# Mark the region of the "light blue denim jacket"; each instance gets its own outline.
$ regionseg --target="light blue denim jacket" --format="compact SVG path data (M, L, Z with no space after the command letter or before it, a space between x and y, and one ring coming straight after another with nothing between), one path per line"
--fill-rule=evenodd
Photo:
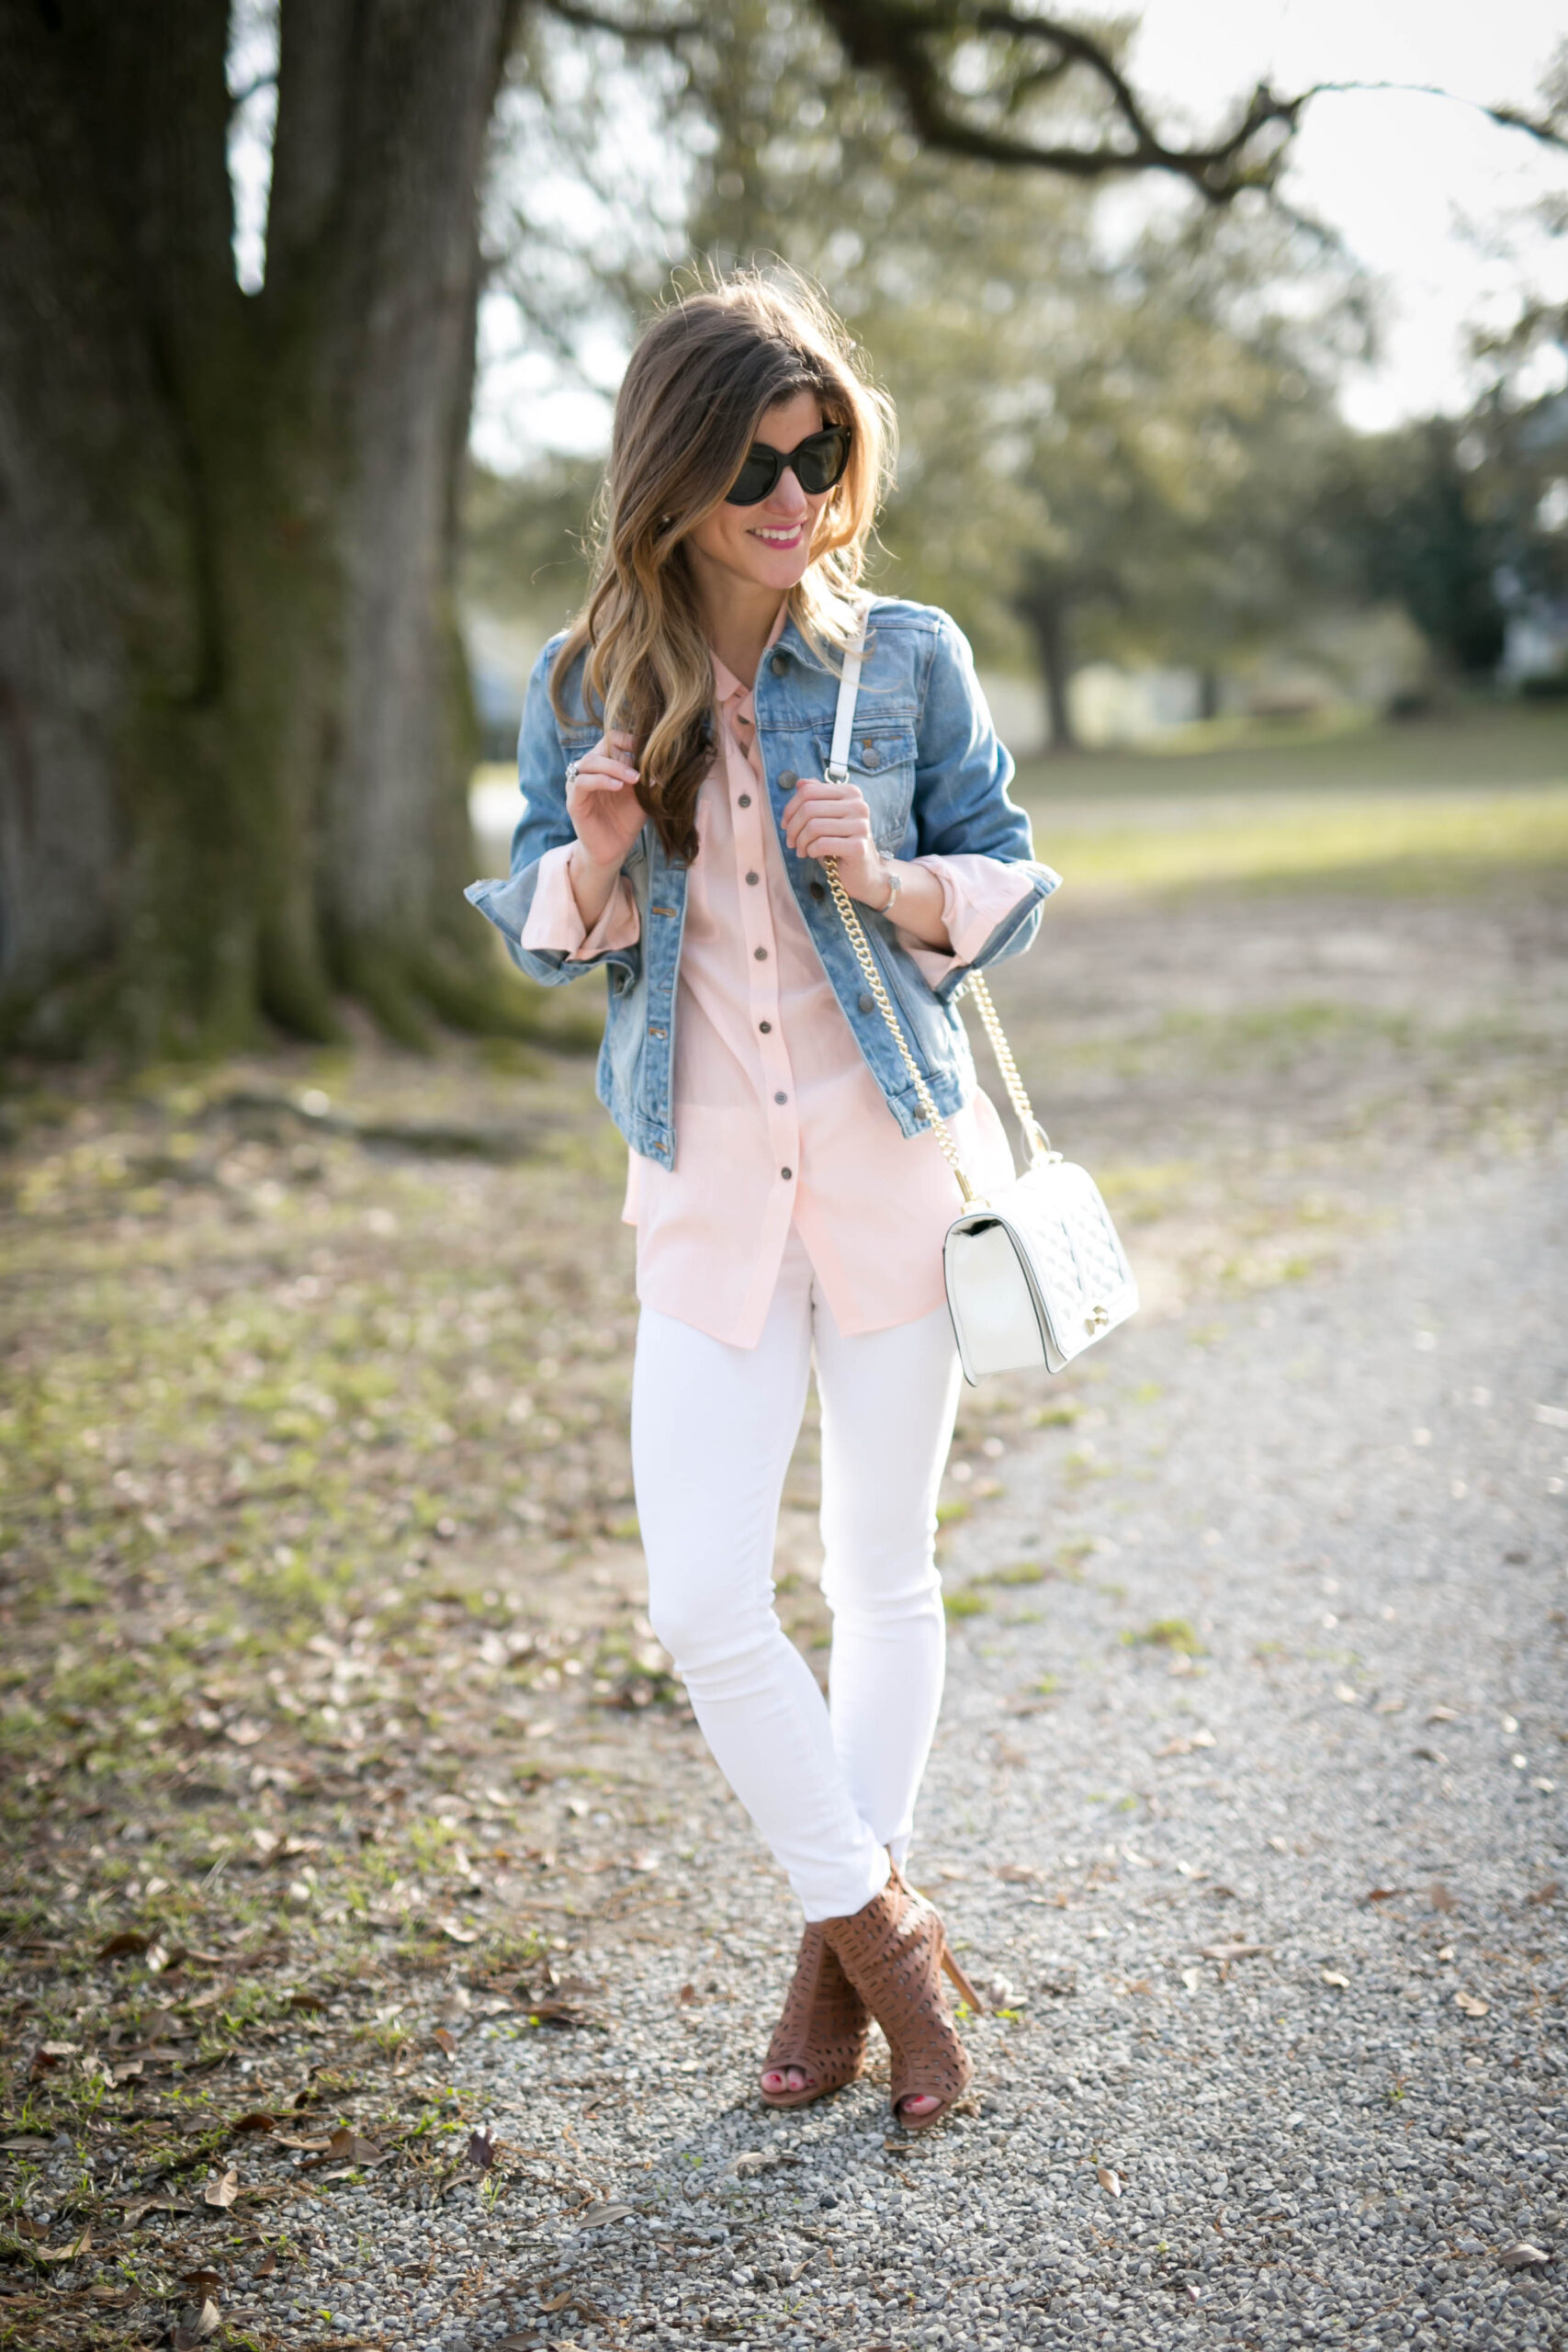
M992 933L973 962L981 967L1032 944L1043 903L1060 877L1032 860L1029 820L1008 795L1014 763L995 735L964 635L942 611L906 601L874 598L855 718L850 773L869 805L875 844L888 857L979 853L1019 866L1032 887ZM565 801L565 766L596 742L603 729L581 701L581 663L563 699L574 717L558 722L549 701L548 674L561 639L546 645L529 683L520 734L519 775L525 808L513 835L510 878L475 880L464 894L501 932L513 961L534 979L553 986L602 965L608 968L608 1018L597 1071L597 1093L632 1148L671 1168L674 1163L673 1070L679 972L686 899L686 868L646 825L622 866L639 908L639 941L581 961L521 945L543 855L574 837ZM839 681L789 620L760 664L753 691L756 733L775 825L800 776L821 776L828 763ZM779 832L780 848L801 915L868 1066L906 1136L925 1125L914 1087L863 978L818 862L795 856ZM954 1113L974 1091L975 1071L964 1024L952 1000L969 967L954 967L933 991L886 919L863 907L862 921L897 1011L941 1112Z

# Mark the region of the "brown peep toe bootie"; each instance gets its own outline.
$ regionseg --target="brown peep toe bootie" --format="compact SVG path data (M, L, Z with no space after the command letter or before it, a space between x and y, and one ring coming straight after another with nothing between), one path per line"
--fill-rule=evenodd
M761 2090L765 2104L779 2109L802 2107L857 2079L863 2070L870 2014L827 1939L823 1923L810 1923L805 1928L790 1990L765 2058L762 2073L797 2067L808 2079L799 2089Z
M925 2130L936 2123L970 2084L974 2068L953 2024L940 1979L944 1967L972 2007L978 2010L979 2001L947 1949L942 1921L933 1906L909 1888L896 1868L881 1894L856 1914L825 1922L827 1938L848 1979L882 2028L891 2052L891 2103L896 2117L906 2130ZM925 2116L905 2117L902 2102L919 2097L933 2097L942 2103Z

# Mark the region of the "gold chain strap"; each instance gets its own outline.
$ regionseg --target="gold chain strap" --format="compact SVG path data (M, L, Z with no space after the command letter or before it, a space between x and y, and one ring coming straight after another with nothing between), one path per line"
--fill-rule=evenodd
M1036 1159L1051 1150L1048 1137L1036 1117L982 972L972 970L957 994L968 994L975 1001L992 1046L1001 1077L1032 1157Z
M870 949L858 912L840 880L836 858L828 857L823 865L831 892L872 995L899 1050L914 1085L923 1113L936 1140L954 1175L966 1204L976 1197L963 1168L957 1148L904 1035Z
M925 1117L961 1188L965 1203L977 1197L964 1174L953 1136L937 1109L928 1083L913 1056L873 956L857 910L841 883L836 859L829 858L823 862L831 892L873 997L897 1045L914 1084ZM1038 1122L985 979L981 972L972 969L957 994L972 996L991 1045L1002 1080L1033 1160L1053 1155L1047 1134Z

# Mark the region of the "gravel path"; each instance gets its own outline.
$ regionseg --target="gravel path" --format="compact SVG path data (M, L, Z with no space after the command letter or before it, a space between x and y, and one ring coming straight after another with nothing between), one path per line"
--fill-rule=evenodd
M300 2341L321 2324L400 2346L649 2342L891 2347L1000 2345L1568 2345L1563 1790L1567 1789L1568 1193L1563 1165L1531 1161L1439 1182L1338 1275L1121 1334L1068 1395L1063 1420L995 1464L1005 1492L948 1538L947 1583L957 1593L949 1695L913 1866L1002 2011L972 2026L976 2092L940 2133L911 2143L887 2128L886 2072L799 2117L768 2115L750 2090L795 1936L784 1893L688 1731L649 1725L644 1770L671 1808L662 1864L623 1924L571 1956L595 1980L604 2033L548 2036L477 2016L457 2043L451 2080L483 2098L512 2170L493 2204L467 2184L423 2211L373 2177L322 2203L310 2294L268 2311Z

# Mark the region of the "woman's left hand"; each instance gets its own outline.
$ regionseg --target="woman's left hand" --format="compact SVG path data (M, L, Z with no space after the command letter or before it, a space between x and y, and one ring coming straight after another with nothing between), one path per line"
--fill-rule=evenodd
M819 860L837 858L840 880L851 898L879 907L886 899L888 885L886 863L874 844L868 804L853 783L834 784L823 779L804 777L782 811L782 827L786 843L796 855Z

